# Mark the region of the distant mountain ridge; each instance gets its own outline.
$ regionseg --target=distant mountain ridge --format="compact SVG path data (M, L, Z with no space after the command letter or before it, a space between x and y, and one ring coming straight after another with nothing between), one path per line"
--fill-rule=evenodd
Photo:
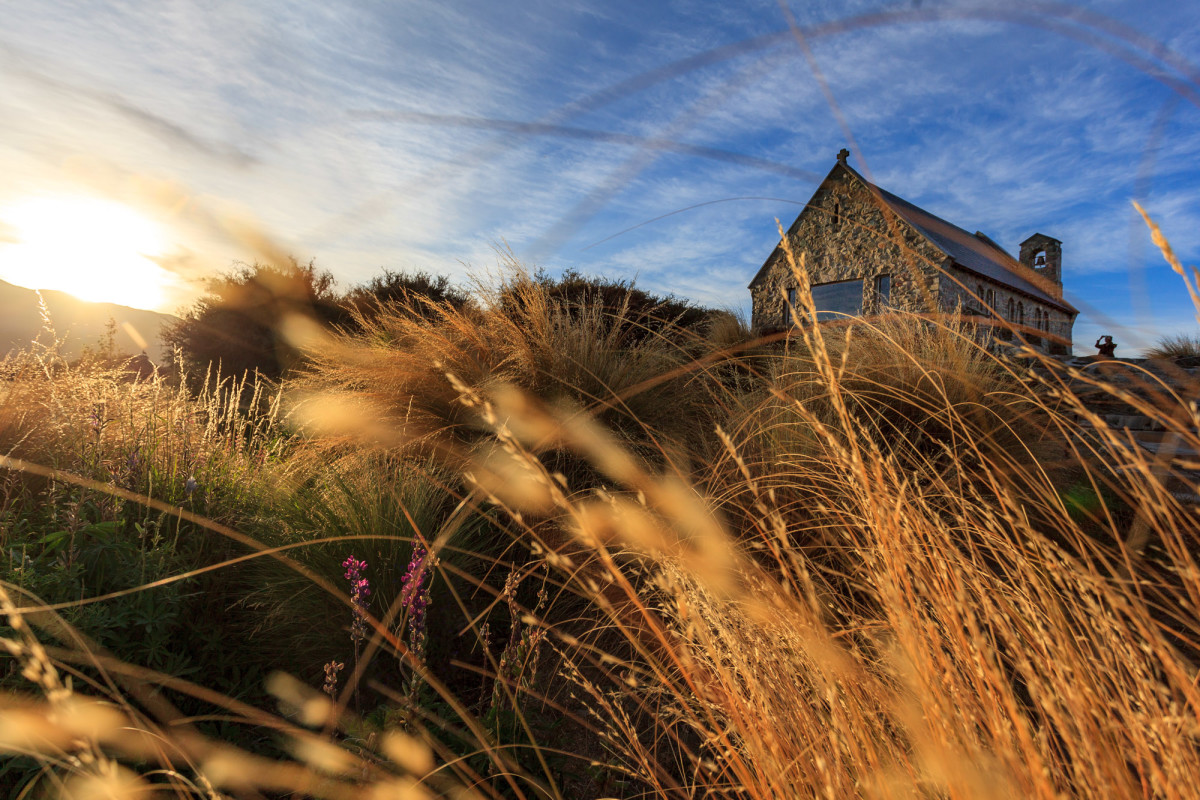
M118 351L136 356L144 350L155 363L162 363L168 355L160 340L163 325L177 321L173 315L115 304L84 301L64 292L53 290L40 290L56 336L64 340L63 353L68 359L77 357L85 346L95 347L105 334L108 321L112 318L117 324L115 343ZM0 357L9 352L26 348L42 333L44 325L37 291L0 281ZM130 334L130 328L145 342L145 347Z

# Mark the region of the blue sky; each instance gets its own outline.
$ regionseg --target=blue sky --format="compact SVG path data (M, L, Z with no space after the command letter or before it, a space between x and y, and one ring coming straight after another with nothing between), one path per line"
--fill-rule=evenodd
M331 270L344 286L369 278L381 268L430 270L461 279L496 269L496 248L509 247L524 264L635 279L646 288L749 312L747 284L777 240L775 218L788 225L844 145L852 149L851 163L889 190L969 230L981 229L1011 251L1036 230L1063 240L1067 297L1084 311L1076 327L1076 352L1087 352L1098 333L1113 333L1126 355L1161 334L1200 330L1183 285L1157 254L1129 202L1141 198L1187 265L1200 261L1200 3L1189 0L1063 2L855 1L636 2L587 0L497 2L20 2L0 0L6 24L0 32L0 207L29 193L78 189L122 195L164 179L188 202L166 221L173 241L158 261L177 276L176 305L208 274L254 255L204 221L211 212L250 219L289 252Z

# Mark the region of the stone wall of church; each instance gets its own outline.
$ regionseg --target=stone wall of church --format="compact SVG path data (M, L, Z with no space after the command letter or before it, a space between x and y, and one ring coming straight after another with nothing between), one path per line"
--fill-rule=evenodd
M1065 312L1005 286L954 267L942 286L942 311L950 313L961 305L964 314L975 316L993 316L1020 329L1029 344L1053 354L1070 354L1073 329L1073 317ZM993 337L1002 341L1013 341L1013 329L998 324L993 330ZM1039 311L1046 316L1039 322ZM991 305L990 313L983 305ZM982 296L982 305L975 296Z
M883 311L876 295L876 277L890 275L890 306L895 309L925 313L937 307L941 278L940 271L948 266L948 258L888 211L886 215L875 195L848 172L838 171L824 184L788 235L797 258L804 253L812 285L857 279L863 279L863 313L870 314ZM751 287L754 326L763 333L786 328L789 320L786 305L787 292L799 285L781 249L775 252L762 278Z

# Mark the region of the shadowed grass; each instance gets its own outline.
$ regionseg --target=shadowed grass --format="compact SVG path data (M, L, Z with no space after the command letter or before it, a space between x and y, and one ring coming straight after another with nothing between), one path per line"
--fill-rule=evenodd
M49 370L11 373L6 433L29 455L112 482L120 476L95 471L124 446L118 427L102 426L94 449L86 412L98 398L159 439L138 490L186 493L184 465L211 463L207 513L234 521L263 544L296 548L294 562L243 569L242 624L271 639L241 658L300 674L270 681L284 714L278 718L157 673L105 687L116 660L76 673L116 705L82 730L61 711L83 694L54 677L89 650L31 605L8 604L10 654L46 700L6 699L5 719L31 721L36 737L5 733L0 743L45 765L45 780L157 786L176 795L295 793L305 796L658 797L1193 797L1200 766L1200 692L1197 688L1198 507L1182 495L1197 482L1198 416L1186 390L1133 397L1102 370L1076 370L1030 352L1015 360L985 350L964 323L899 315L847 325L801 326L775 349L751 341L727 318L693 330L632 320L621 305L558 301L521 273L509 273L476 308L430 303L422 314L379 313L361 335L310 339L315 366L295 384L294 431L254 416L190 439L150 421L165 413L105 378ZM345 554L366 556L375 588L361 674L370 702L360 719L315 690L321 663L349 653L347 600L332 593ZM290 757L244 739L236 748L208 730L172 728L159 708L125 702L160 683L250 730L275 729ZM428 543L437 561L429 659L419 663L408 649L402 574L414 538ZM1155 422L1170 445L1152 453L1094 411L1095 392L1129 403ZM64 646L47 650L24 624L26 615Z

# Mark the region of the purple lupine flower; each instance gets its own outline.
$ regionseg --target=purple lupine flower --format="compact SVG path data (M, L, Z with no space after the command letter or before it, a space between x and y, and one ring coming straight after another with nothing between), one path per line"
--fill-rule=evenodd
M369 580L362 575L363 570L368 566L366 562L356 559L352 554L343 562L343 566L346 570L344 577L351 583L351 598L353 609L353 620L351 630L351 636L356 645L364 640L367 634L365 618L366 614L366 599L370 594Z
M188 499L192 496L198 487L198 485L194 475L189 475L188 479L186 480L184 489Z
M93 404L92 410L89 416L89 423L94 433L99 436L107 421L105 418L105 405L102 403Z
M423 662L425 657L427 612L430 599L430 574L428 553L422 543L414 543L413 554L406 572L402 578L401 601L406 609L410 648L418 659Z
M333 661L324 664L325 678L325 683L323 687L323 691L332 698L336 699L338 679L338 673L344 668L345 664L341 662Z
M128 454L126 460L126 470L130 473L135 472L141 464L140 449L140 445L136 445Z

